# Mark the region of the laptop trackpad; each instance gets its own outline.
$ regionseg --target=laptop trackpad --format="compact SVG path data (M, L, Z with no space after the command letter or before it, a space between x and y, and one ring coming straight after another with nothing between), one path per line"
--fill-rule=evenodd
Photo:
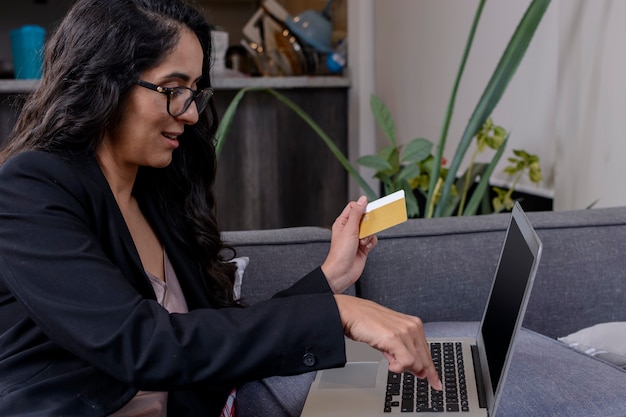
M379 365L379 362L348 362L343 368L331 369L326 369L322 374L319 384L319 388L330 388L334 389L339 388L347 389L354 388L374 388L376 384L376 379Z

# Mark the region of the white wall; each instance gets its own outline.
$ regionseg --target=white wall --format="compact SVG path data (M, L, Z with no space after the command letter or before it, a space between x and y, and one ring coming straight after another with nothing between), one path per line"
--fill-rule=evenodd
M626 37L626 2L607 0L552 0L522 63L493 115L495 122L512 131L505 159L513 149L520 148L540 156L545 178L539 189L528 181L518 189L554 198L554 209L561 210L583 208L597 201L596 207L626 205L626 191L621 187L626 173L626 145L624 124L626 105L626 48L623 41ZM373 2L375 18L373 46L368 38L358 46L375 50L375 74L369 89L386 102L395 118L399 141L405 143L416 137L425 137L437 143L453 83L478 0L348 0L354 3ZM444 156L450 160L467 121L515 28L531 0L490 0L486 4L460 87ZM361 137L361 145L378 149L387 143L378 131L375 138ZM493 178L495 184L507 184L510 180L498 169ZM360 109L370 98L360 94ZM358 150L354 157L372 152Z
M390 108L395 121L399 140L405 143L416 137L426 137L437 144L454 81L477 6L478 0L397 0L391 1L375 0L376 27L376 93ZM517 73L493 115L495 122L512 131L505 157L511 154L512 149L521 148L540 155L544 166L546 180L538 188L528 181L518 188L528 188L535 193L551 195L553 184L554 151L555 147L552 111L557 67L555 38L556 26L548 24L556 20L557 14L549 10ZM455 110L449 132L444 155L450 162L464 128L517 24L528 6L529 1L501 0L486 2L458 92ZM493 177L496 182L508 183L509 179L501 170L505 164L504 160ZM379 134L377 141L378 147L384 146L386 140ZM490 159L492 153L487 153L482 160Z
M558 156L555 179L555 208L583 208L597 201L596 207L626 205L626 195L624 187L626 148L625 132L626 112L626 48L623 43L626 36L626 2L606 0L571 0L561 1L560 8L559 93L557 102Z

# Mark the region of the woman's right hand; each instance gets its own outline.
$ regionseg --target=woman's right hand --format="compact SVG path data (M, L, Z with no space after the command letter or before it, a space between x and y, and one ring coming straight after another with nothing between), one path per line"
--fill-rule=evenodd
M382 352L389 362L389 370L398 373L409 371L419 378L426 379L435 390L442 390L442 385L432 360L429 347L425 335L422 322L419 318L394 311L371 301L347 295L335 294L335 298L337 303L345 335L350 338L367 344Z

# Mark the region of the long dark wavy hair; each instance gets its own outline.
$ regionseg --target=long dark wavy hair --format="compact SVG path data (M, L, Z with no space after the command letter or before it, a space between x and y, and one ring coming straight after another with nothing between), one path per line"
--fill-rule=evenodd
M106 132L118 123L124 110L126 97L141 73L159 64L176 45L182 30L186 27L196 34L204 52L202 78L197 88L210 87L211 28L199 9L186 0L77 0L46 45L42 77L37 88L27 99L8 142L0 154L0 164L15 154L28 150L39 150L56 153L68 158L91 157L102 141ZM213 100L200 116L197 123L186 127L170 165L162 169L140 167L135 185L135 192L148 192L156 198L170 228L181 243L185 245L203 272L204 284L215 307L239 306L233 299L234 264L224 261L225 252L234 257L234 250L221 240L216 218L213 188L216 172L214 137L217 125L217 116Z

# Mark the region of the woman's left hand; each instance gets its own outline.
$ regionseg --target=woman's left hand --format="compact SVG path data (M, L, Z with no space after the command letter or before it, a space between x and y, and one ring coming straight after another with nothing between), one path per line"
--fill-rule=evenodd
M375 246L379 240L373 235L359 240L359 228L361 219L366 210L367 200L365 196L361 196L358 201L348 203L340 215L333 224L330 251L321 268L334 293L340 293L344 291L358 279L363 271L368 254Z

